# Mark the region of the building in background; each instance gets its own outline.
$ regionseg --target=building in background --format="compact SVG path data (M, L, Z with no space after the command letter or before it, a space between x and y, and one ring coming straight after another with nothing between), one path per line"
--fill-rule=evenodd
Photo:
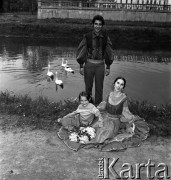
M95 2L100 3L104 3L102 4L107 6L105 7L109 7L114 3L118 3L131 4L157 4L164 5L168 5L170 4L171 6L171 0L98 0ZM112 4L110 4L111 2Z

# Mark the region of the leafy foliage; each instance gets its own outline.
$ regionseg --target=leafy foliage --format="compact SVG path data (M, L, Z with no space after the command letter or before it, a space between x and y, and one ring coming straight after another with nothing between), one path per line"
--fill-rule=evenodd
M65 103L59 102L49 102L47 98L41 97L36 98L38 99L32 100L28 95L22 96L17 96L7 91L0 93L0 113L4 113L12 115L17 115L30 118L29 121L27 118L19 119L20 120L14 124L21 128L24 125L29 125L34 126L34 127L39 129L43 129L49 125L48 129L49 128L57 123L57 119L64 116L70 112L74 111L78 106L78 103L76 99L69 99L65 100ZM8 123L5 123L6 127ZM1 125L2 127L2 122Z
M138 101L132 101L134 100L130 101L130 111L134 114L138 115L146 120L150 127L150 134L152 134L160 136L170 136L171 134L171 130L170 132L171 126L171 121L170 123L171 117L171 104L167 104L159 106L154 106L145 101L140 102Z
M4 12L24 12L22 11L28 12L32 12L32 13L37 11L37 0L3 0L2 4L2 8Z
M64 116L73 111L76 110L79 104L78 100L73 98L67 99L63 101L57 102L50 102L47 98L41 97L36 98L38 99L33 100L27 95L23 96L19 95L14 95L8 91L4 92L0 92L0 113L4 113L10 115L17 115L21 118L17 118L16 122L4 121L0 123L0 126L4 129L8 129L9 124L14 127L18 127L22 128L26 126L32 127L35 129L53 129L58 126L57 119ZM152 105L145 101L140 102L138 101L130 100L129 104L129 108L132 113L141 117L145 119L149 125L150 129L150 134L160 136L171 136L171 121L170 123L171 117L171 104L162 105L158 107Z

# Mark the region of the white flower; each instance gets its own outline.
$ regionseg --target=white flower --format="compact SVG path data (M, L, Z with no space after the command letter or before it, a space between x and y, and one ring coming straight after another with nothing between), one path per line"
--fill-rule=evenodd
M70 134L69 137L70 140L76 142L78 142L78 137L79 137L77 133L74 132Z
M94 128L90 127L85 127L87 128L83 127L80 127L80 130L82 134L86 133L90 136L91 140L93 137L94 139L96 135L95 130Z
M89 138L85 135L81 135L79 138L80 142L81 143L85 144L89 142Z
M87 132L95 132L95 129L91 127L88 127L86 128Z
M95 130L95 129L91 127L87 127L86 130L88 134L89 134L91 139L94 138L95 138L96 135Z

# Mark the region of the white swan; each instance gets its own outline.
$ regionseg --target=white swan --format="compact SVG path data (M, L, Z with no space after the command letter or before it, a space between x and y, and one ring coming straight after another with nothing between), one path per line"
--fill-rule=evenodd
M54 77L54 73L51 71L50 70L50 64L48 64L48 70L47 75L50 81L51 79L53 82Z
M61 66L64 67L68 66L67 65L67 60L65 64L64 62L64 58L62 58L62 62Z
M59 85L63 90L64 85L63 87L63 83L62 80L59 80L57 75L57 71L56 73L56 77L55 81L56 87L56 92L58 88Z
M66 62L65 71L69 72L74 74L74 70L68 66L67 61L66 59Z

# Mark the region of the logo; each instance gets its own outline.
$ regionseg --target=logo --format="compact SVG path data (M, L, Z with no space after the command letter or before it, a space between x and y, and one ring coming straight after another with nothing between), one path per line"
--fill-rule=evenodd
M112 178L117 179L141 179L142 174L143 175L143 179L145 178L144 175L145 175L147 179L170 179L169 172L169 166L164 163L157 163L159 164L152 163L152 162L149 158L147 163L137 163L133 165L129 163L123 163L120 168L119 158L99 158L98 167L99 165L99 173L98 175L99 179L108 179Z

